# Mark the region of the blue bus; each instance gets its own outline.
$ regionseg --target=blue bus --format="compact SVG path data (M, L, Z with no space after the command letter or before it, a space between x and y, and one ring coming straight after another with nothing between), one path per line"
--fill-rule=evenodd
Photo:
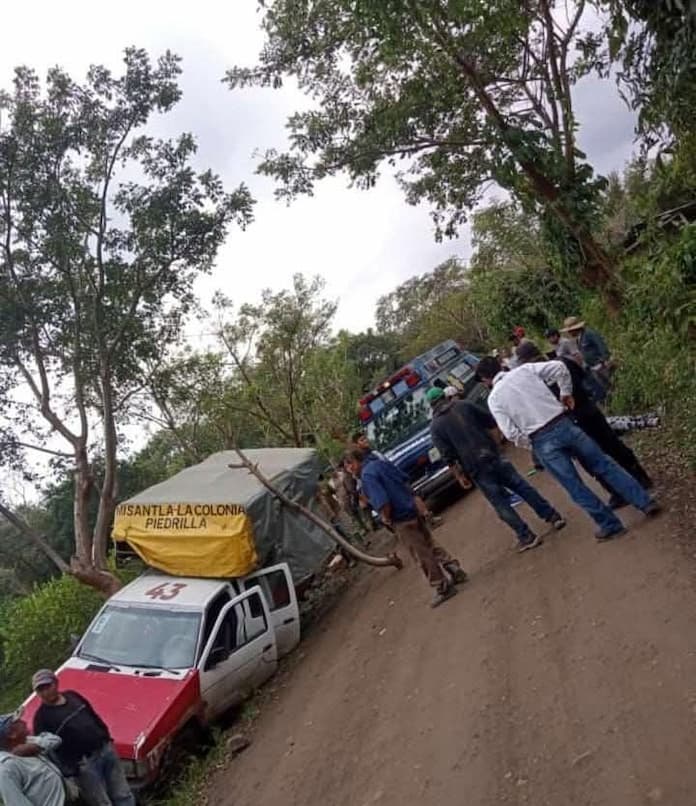
M485 401L487 391L476 379L477 356L463 349L455 340L447 340L413 359L360 399L358 417L372 445L408 475L416 492L424 498L434 495L457 483L452 473L439 456L431 441L430 432L431 409L426 399L426 392L432 385L455 386L464 398L480 403Z

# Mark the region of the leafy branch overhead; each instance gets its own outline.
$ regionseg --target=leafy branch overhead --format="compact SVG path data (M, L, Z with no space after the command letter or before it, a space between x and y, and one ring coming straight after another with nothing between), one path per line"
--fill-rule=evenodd
M16 70L13 92L3 99L7 113L0 137L0 389L25 383L33 399L29 410L6 394L0 414L17 432L26 431L40 444L51 434L61 438L79 478L75 488L75 568L88 575L98 571L97 584L103 576L108 535L117 493L118 426L127 422L129 403L143 386L143 366L158 359L178 338L183 320L194 308L193 280L202 272L209 272L230 223L246 226L252 219L252 199L244 184L229 194L211 171L196 172L191 164L197 146L190 133L171 140L154 139L145 129L153 114L169 112L179 100L179 58L168 52L153 63L142 49L125 50L123 75L116 76L104 67L93 66L81 85L57 67L49 71L44 85L30 68ZM93 446L97 432L104 469L95 528L90 525L86 504L95 486Z
M292 75L310 98L310 108L289 117L290 147L286 153L268 151L258 170L279 180L278 196L289 199L312 191L316 180L345 171L351 182L364 189L373 185L382 166L400 166L398 176L410 203L429 202L439 236L453 236L492 181L525 204L551 218L573 247L559 250L586 284L616 295L612 261L592 234L602 183L577 147L577 125L573 105L573 86L596 66L587 52L586 29L592 25L594 4L581 0L573 4L542 0L506 0L498 3L464 0L445 4L437 0L367 0L358 4L348 0L280 0L264 10L265 43L257 67L233 67L226 76L230 87L280 87L285 78Z

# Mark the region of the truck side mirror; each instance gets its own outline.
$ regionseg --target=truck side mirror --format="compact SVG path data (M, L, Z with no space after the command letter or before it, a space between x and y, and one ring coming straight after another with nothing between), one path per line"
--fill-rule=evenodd
M74 652L78 645L80 640L80 636L75 633L71 633L69 637L69 647L71 652Z

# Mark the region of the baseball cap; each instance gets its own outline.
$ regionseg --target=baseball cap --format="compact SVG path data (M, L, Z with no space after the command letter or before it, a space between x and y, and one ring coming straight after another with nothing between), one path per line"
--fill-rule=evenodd
M445 396L445 391L440 387L435 386L429 389L426 394L426 398L429 403L434 403L440 399Z
M0 715L0 741L4 739L7 735L11 727L14 723L18 721L18 716L16 712L8 714Z
M32 688L35 692L39 687L57 682L56 676L52 670L48 669L40 669L32 677Z
M539 348L532 342L523 342L517 349L517 357L520 362L525 362L542 357Z

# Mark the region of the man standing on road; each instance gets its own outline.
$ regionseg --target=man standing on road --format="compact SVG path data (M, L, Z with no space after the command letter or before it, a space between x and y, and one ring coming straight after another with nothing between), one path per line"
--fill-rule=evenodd
M430 584L435 590L431 605L435 608L457 593L456 584L466 582L467 576L460 565L446 550L435 542L424 518L420 515L407 477L392 463L378 458L373 452L364 452L356 447L347 452L344 462L352 474L361 479L363 492L386 525L392 527L400 540L419 564Z
M433 418L431 422L431 432L433 443L448 464L456 462L471 476L498 516L514 530L519 542L518 552L522 552L538 547L543 541L530 528L510 504L509 490L515 493L528 503L540 518L548 522L558 531L567 525L562 517L517 471L512 464L501 457L498 447L491 434L496 428L495 420L488 412L470 402L446 400L440 389L431 388L426 395L433 409Z
M627 531L615 514L581 479L573 462L574 457L580 459L593 475L600 478L626 500L649 516L656 515L661 509L636 480L599 449L595 442L576 425L568 415L574 408L571 374L560 360L525 364L505 374L496 359L488 357L481 360L477 368L478 376L491 390L488 400L489 409L506 437L518 445L532 446L546 468L566 490L573 500L600 526L595 535L598 541L607 541ZM560 391L560 402L548 388L548 383L556 383Z
M14 714L0 715L0 800L8 806L62 806L65 802L65 787L61 773L46 756L47 752L55 750L61 743L60 737L47 733L37 736L29 736L26 723Z
M571 415L576 424L598 444L599 448L636 479L644 489L651 489L654 484L635 454L619 437L611 427L602 411L594 402L587 390L586 379L587 371L573 360L566 358L561 359L571 375L572 393L575 404ZM545 360L534 342L527 342L519 351L520 364ZM609 505L613 510L627 505L626 501L612 489L608 488L611 495Z
M443 524L443 517L435 515L428 507L423 498L414 492L413 494L418 512L427 522L431 528L436 528ZM361 432L356 432L352 437L352 441L355 446L366 454L371 453L379 459L385 461L390 461L385 455L373 448L367 436Z
M37 671L32 679L32 687L42 703L35 714L34 733L49 732L61 737L62 743L56 753L65 774L75 772L81 795L90 806L135 806L135 801L106 725L83 696L74 691L59 691L57 678L52 671L45 669Z
M594 385L590 387L598 401L602 403L605 399L609 388L614 367L609 350L602 336L596 331L586 327L586 323L578 317L571 316L566 318L561 332L568 335L571 339L575 340L582 356L583 364L591 374L591 380Z

